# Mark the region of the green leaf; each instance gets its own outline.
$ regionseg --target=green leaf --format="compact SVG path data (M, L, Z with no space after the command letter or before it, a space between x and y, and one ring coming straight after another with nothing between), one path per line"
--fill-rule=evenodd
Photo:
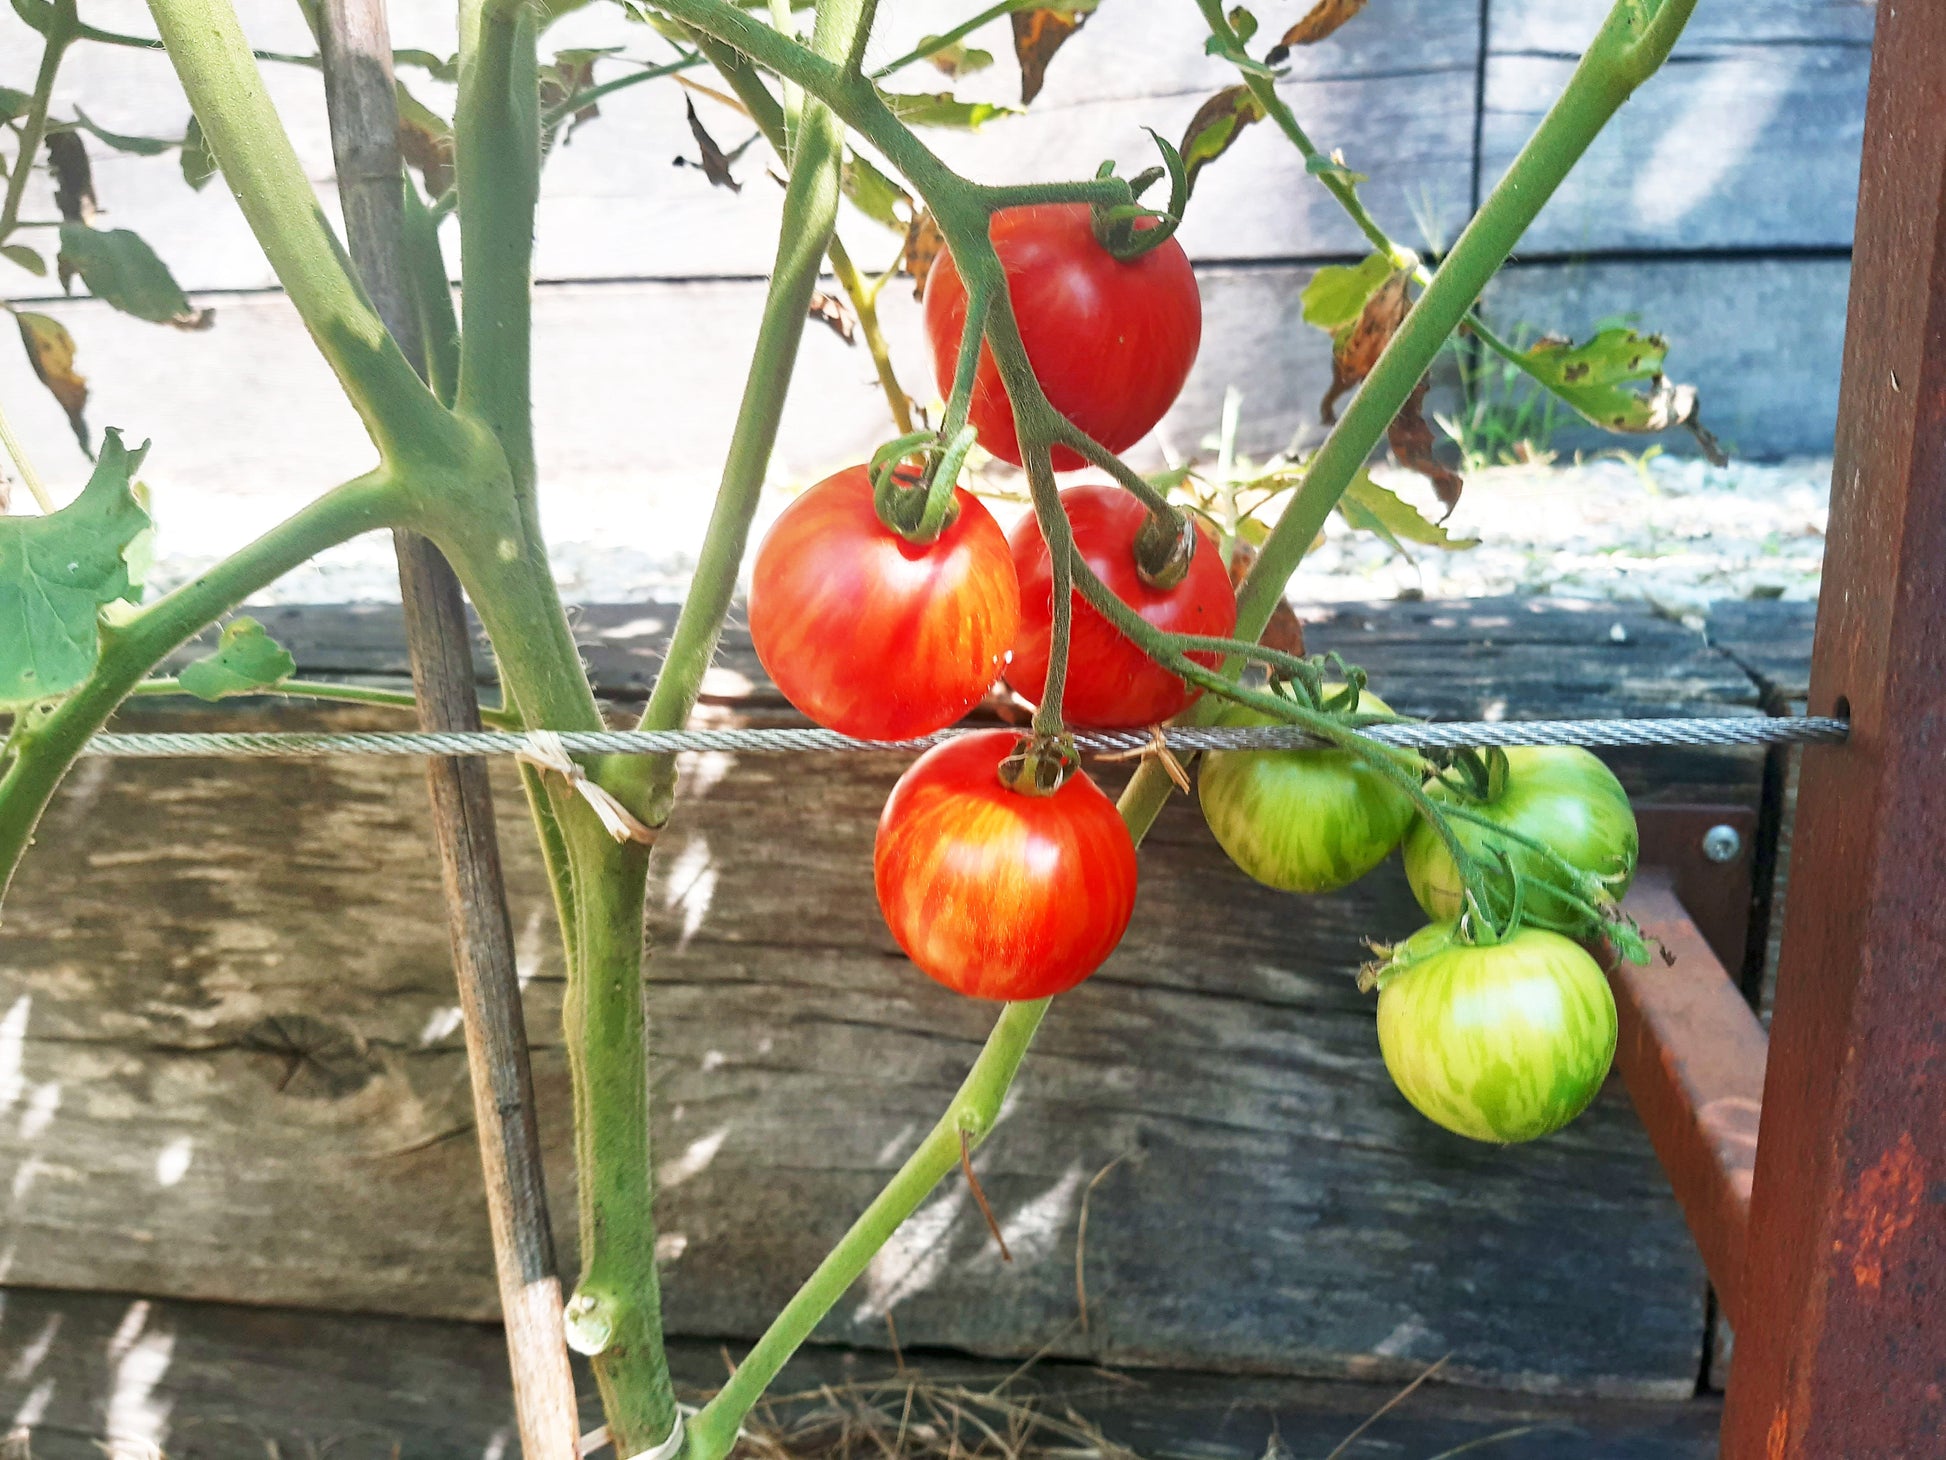
M218 164L209 149L199 122L192 114L181 144L180 165L183 179L194 190L201 190L218 172Z
M1306 158L1306 171L1315 176L1336 178L1354 186L1369 180L1368 176L1354 171L1335 155L1329 156L1319 153L1315 153Z
M1259 27L1259 22L1253 13L1243 6L1236 6L1230 10L1227 19L1239 43L1247 43L1255 34Z
M948 92L924 94L882 93L883 101L901 121L913 126L947 127L974 130L993 118L1020 114L1021 108L987 102L962 102Z
M1428 520L1413 506L1373 480L1367 471L1361 470L1338 502L1338 510L1349 525L1379 537L1396 551L1404 553L1403 543L1410 542L1448 550L1459 550L1478 546L1479 539L1454 539L1444 527Z
M144 156L159 155L179 145L175 140L115 133L97 124L78 105L74 108L77 125L108 145L118 150Z
M211 701L274 687L296 671L294 656L267 634L259 622L247 616L234 619L223 629L216 651L185 666L178 679L182 689L198 698Z
M0 85L0 123L10 122L26 115L32 104L32 97L31 93Z
M458 78L458 55L443 58L435 53L419 49L403 48L393 52L395 65L411 65L424 70L436 80L454 84Z
M1334 336L1357 321L1369 300L1394 272L1392 261L1384 254L1374 253L1355 266L1326 266L1319 269L1300 295L1305 322Z
M858 209L890 229L902 235L907 231L914 209L912 199L901 186L865 158L852 151L847 153L841 180L842 191Z
M39 277L45 277L47 272L46 262L38 252L28 246L20 244L0 245L0 255L21 268Z
M1699 399L1694 386L1671 384L1662 371L1668 348L1666 339L1621 326L1608 326L1580 345L1559 337L1545 337L1514 357L1513 363L1589 421L1611 431L1634 434L1659 432L1679 426L1691 431L1711 460L1723 465L1721 449L1699 421Z
M129 483L148 446L128 453L117 431L107 431L99 463L77 500L49 516L0 516L0 709L17 709L64 696L87 680L99 656L99 617L104 607L136 596L125 554L150 524Z
M213 318L211 311L194 308L161 260L139 236L129 230L96 230L76 221L62 224L59 263L64 279L78 274L93 295L121 311L142 319L189 329L207 328Z

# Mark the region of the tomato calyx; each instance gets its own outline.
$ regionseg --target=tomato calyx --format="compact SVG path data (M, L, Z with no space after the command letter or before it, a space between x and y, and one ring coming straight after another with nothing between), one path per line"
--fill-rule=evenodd
M1064 733L1059 735L1038 735L1022 740L1016 750L1000 762L997 775L1002 784L1018 794L1046 798L1055 794L1080 767L1079 755L1072 737Z
M1095 205L1092 210L1093 233L1104 249L1123 262L1131 262L1168 241L1180 225L1189 195L1188 169L1176 148L1153 129L1147 129L1162 155L1164 167L1147 169L1129 181L1130 202ZM1166 176L1171 183L1167 208L1160 210L1144 206L1140 201L1142 193ZM1113 177L1113 161L1103 163L1096 176L1100 179Z
M1137 534L1134 551L1138 577L1152 588L1165 591L1181 584L1188 575L1198 544L1200 534L1189 515L1172 511L1152 513Z
M877 516L886 527L916 545L925 546L937 540L959 518L955 494L958 475L978 436L974 427L967 425L947 444L931 433L915 432L886 443L874 453L869 467Z

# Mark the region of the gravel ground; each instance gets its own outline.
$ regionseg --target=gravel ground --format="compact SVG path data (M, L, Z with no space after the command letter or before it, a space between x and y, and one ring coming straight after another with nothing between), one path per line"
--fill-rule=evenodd
M1291 596L1299 602L1389 598L1405 594L1457 597L1512 593L1649 601L1681 613L1725 597L1815 597L1820 573L1830 470L1828 458L1713 468L1698 460L1657 457L1495 468L1475 474L1447 526L1454 536L1477 538L1480 545L1457 552L1415 548L1410 559L1335 519L1297 577ZM683 592L707 515L708 494L698 492L679 501L559 493L547 508L557 579L570 601L666 600ZM203 500L159 504L158 562L151 581L162 589L182 582L271 524L293 504L213 495ZM397 600L389 539L376 535L343 546L271 587L256 602L347 602ZM1377 477L1430 512L1436 506L1417 478L1381 467ZM785 490L766 494L759 532L790 498ZM177 544L196 544L196 554L175 551Z

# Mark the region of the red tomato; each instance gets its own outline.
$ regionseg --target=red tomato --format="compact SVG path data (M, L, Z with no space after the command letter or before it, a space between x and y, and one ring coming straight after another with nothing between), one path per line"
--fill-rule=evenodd
M989 235L1000 258L1028 359L1050 403L1083 431L1118 454L1150 431L1176 399L1196 358L1201 326L1200 294L1189 261L1174 238L1130 261L1119 260L1095 238L1089 204L1042 204L1003 210L992 217ZM950 394L966 315L967 293L949 251L942 250L931 265L924 297L925 323L940 392ZM1009 400L987 346L982 346L969 417L985 449L1017 466L1022 462ZM1052 453L1055 470L1075 470L1086 462L1070 448L1057 446Z
M973 997L1003 1000L1035 999L1063 992L1090 975L1117 946L1130 920L1137 886L1133 838L1112 802L1085 774L1077 772L1052 796L1023 795L1000 782L998 768L1021 742L1014 731L997 730L958 737L923 754L898 781L881 815L875 843L875 882L881 910L901 947L925 973L951 989Z
M955 722L983 697L1000 673L1019 618L1019 595L1007 539L982 503L962 489L954 492L959 514L934 543L915 545L878 520L868 469L856 465L827 478L794 502L768 531L754 560L748 612L753 644L765 669L791 703L821 725L859 738L902 739L930 733Z
M1167 591L1149 586L1139 575L1134 548L1148 510L1129 493L1109 484L1088 484L1061 492L1080 555L1114 593L1150 623L1168 632L1215 637L1233 636L1236 623L1235 594L1214 538L1198 523L1198 545L1184 581ZM1177 714L1200 696L1201 691L1154 662L1075 593L1068 673L1063 700L1064 719L1080 728L1129 728L1153 724ZM1052 632L1051 559L1037 521L1030 513L1013 529L1010 540L1021 596L1021 622L1006 680L1023 697L1037 704L1045 686ZM1221 655L1195 655L1197 661L1215 666Z

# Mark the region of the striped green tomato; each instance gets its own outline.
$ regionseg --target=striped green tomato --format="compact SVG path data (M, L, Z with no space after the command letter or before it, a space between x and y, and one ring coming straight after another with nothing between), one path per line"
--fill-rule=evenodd
M1377 866L1403 837L1415 811L1406 793L1343 750L1307 749L1266 751L1223 751L1206 754L1199 775L1200 803L1211 830L1233 861L1254 879L1282 890L1312 893L1330 892L1354 882ZM1214 723L1229 726L1253 726L1279 723L1271 716L1230 703L1220 711ZM1387 714L1387 707L1369 692L1361 695L1360 711Z
M1633 875L1639 846L1635 819L1624 789L1610 770L1593 754L1576 746L1508 748L1506 786L1496 798L1483 801L1466 800L1442 782L1430 782L1425 789L1435 799L1464 807L1516 833L1542 843L1574 867L1612 880L1609 889L1619 899ZM1421 820L1406 835L1403 859L1409 882L1422 909L1435 921L1456 918L1462 910L1461 884L1451 856L1431 826ZM1494 833L1476 824L1455 820L1452 827L1464 846L1493 871ZM1520 875L1546 881L1560 880L1544 858L1534 851L1499 838ZM1530 900L1529 911L1546 919L1572 918L1572 911L1544 890Z
M1450 924L1424 929L1404 946L1406 957L1436 947L1385 980L1379 999L1377 1019L1380 1048L1393 1081L1411 1104L1431 1121L1469 1139L1502 1144L1531 1140L1558 1130L1579 1115L1594 1098L1610 1068L1617 1043L1617 1011L1607 979L1589 953L1563 935L1527 928L1498 944L1474 946L1458 942Z

